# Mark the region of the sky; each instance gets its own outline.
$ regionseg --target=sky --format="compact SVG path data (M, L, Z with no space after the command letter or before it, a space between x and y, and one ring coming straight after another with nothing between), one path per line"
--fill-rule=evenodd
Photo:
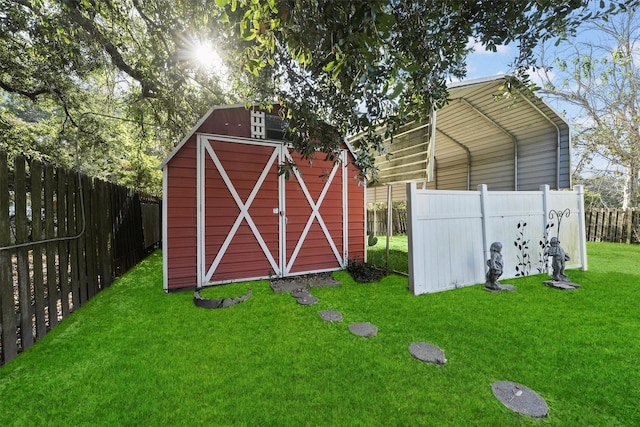
M488 77L498 75L512 73L514 69L509 65L514 62L517 54L517 46L497 46L497 52L486 51L482 45L473 43L471 40L468 46L473 47L475 51L467 57L467 75L466 80ZM539 95L550 106L560 114L566 113L565 119L571 123L579 114L575 107L569 104L557 100ZM536 72L530 72L531 81L542 87L542 80ZM553 77L552 71L549 76Z
M491 76L498 74L504 74L510 71L509 64L516 58L516 48L509 46L497 46L497 52L486 51L480 44L471 42L467 45L474 48L474 52L467 59L467 79L472 79Z
M513 63L517 54L517 46L497 46L497 52L486 51L480 44L474 44L471 40L468 46L474 46L474 52L467 57L467 76L465 80L475 79L513 72L509 64ZM538 94L546 103L567 121L573 134L574 126L578 123L582 123L586 120L584 116L576 106L560 100L556 98L546 97L542 94ZM596 156L593 160L581 173L585 176L589 176L593 171L618 169L618 166L613 164L606 160ZM531 81L542 87L542 79L538 76L536 72L530 72ZM571 160L574 167L579 160L577 157ZM550 77L554 77L553 71L550 71ZM577 154L574 150L574 155Z

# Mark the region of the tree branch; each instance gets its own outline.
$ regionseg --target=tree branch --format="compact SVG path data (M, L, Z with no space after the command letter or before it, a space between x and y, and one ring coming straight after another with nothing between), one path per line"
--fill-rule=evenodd
M49 88L42 88L30 91L23 90L12 86L5 82L0 80L0 88L8 92L21 95L26 97L32 101L32 102L36 102L38 96L50 92Z
M156 97L158 90L157 85L146 77L144 73L128 64L124 59L114 44L105 37L100 30L96 27L92 21L87 18L77 9L72 5L68 9L73 20L101 45L110 57L115 66L136 80L141 84L143 97Z

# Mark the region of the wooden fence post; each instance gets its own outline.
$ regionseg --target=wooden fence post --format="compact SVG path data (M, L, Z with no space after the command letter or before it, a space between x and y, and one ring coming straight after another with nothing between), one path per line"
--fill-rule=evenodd
M70 179L66 171L59 169L57 174L58 182L56 203L57 211L57 237L64 238L71 235L68 232L68 223L67 219L69 215L67 192ZM59 289L60 288L61 315L63 319L70 313L69 304L69 276L68 272L69 264L69 243L66 239L58 242Z
M96 259L95 228L95 210L93 204L94 200L93 181L89 176L83 176L83 188L85 211L85 246L86 270L87 301L92 298L98 293L97 285Z
M23 350L29 347L34 343L32 329L31 285L29 271L29 250L25 247L19 247L17 251L18 293L19 302L18 306L19 312L21 345ZM14 160L14 173L15 211L16 243L19 244L28 242L27 206L26 199L27 190L26 183L26 162L24 156L16 156Z
M35 308L36 334L36 339L40 339L46 334L45 307L46 305L43 272L43 245L37 244L33 246L32 254L33 264L33 284ZM32 160L30 168L31 182L32 234L33 241L36 242L43 238L42 210L42 166L40 162Z
M79 206L77 200L77 184L78 180L77 173L70 173L66 195L67 201L67 211L68 215L67 222L67 231L70 236L76 236L79 231L76 220L79 215ZM70 277L70 291L71 295L70 310L72 312L78 309L80 305L79 296L79 278L77 264L78 266L78 249L77 238L69 241L69 255Z
M14 291L12 273L12 266L11 251L7 249L0 249L0 319L2 323L0 330L0 344L2 344L2 353L0 358L0 362L6 363L14 358L18 354L17 339L17 331L16 316L14 302ZM2 210L0 213L0 247L10 246L11 242L11 237L9 214L9 205L10 201L9 192L9 182L7 157L5 152L0 151L0 206Z

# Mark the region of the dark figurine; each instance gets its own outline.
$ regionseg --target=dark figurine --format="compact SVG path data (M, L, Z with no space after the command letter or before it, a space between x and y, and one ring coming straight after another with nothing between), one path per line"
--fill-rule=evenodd
M552 258L553 280L561 282L568 282L571 280L564 274L565 266L565 262L571 259L570 258L569 255L563 250L557 237L552 237L550 242L550 246L547 250L547 254Z
M503 261L501 251L503 245L499 242L493 242L490 247L490 259L486 263L489 268L486 274L486 279L485 288L488 290L493 290L497 291L502 289L497 279L503 274Z

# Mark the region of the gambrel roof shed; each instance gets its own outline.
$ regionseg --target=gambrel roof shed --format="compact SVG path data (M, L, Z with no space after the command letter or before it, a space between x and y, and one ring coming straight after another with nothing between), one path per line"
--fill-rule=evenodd
M300 159L284 140L276 104L273 112L235 105L214 107L203 117L161 165L163 172L163 227L164 287L166 291L257 279L290 276L345 268L348 259L364 259L365 245L364 222L364 186L354 178L358 175L353 154L345 144L338 163L319 156L311 164ZM278 173L279 165L288 160L297 162L298 168L288 180Z

